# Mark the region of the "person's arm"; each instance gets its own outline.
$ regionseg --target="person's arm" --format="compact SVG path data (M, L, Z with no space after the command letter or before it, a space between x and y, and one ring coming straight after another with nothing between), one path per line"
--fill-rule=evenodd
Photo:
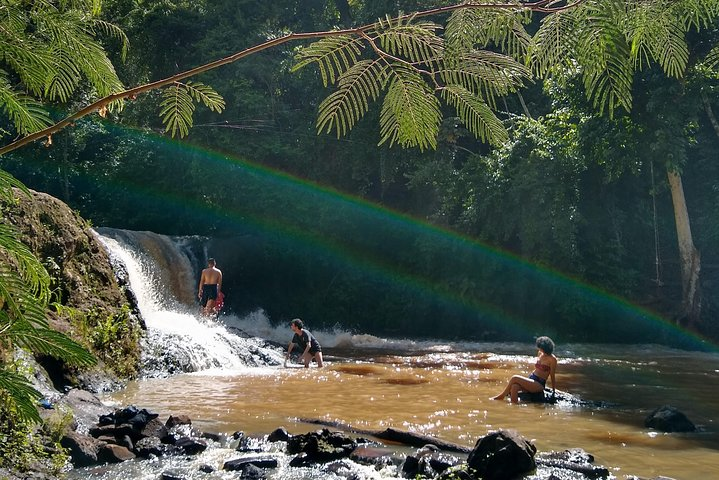
M290 340L287 351L286 358L289 358L292 350L293 350L294 346L294 343L291 341Z
M550 370L550 376L552 384L552 390L554 396L556 393L556 386L555 375L557 363L556 360L552 362Z
M310 333L303 329L302 334L303 339L306 343L306 345L304 350L303 355L308 354L311 347L311 341L312 339Z
M201 298L202 296L202 292L205 281L205 274L203 269L200 280L198 288L198 298Z
M218 291L218 295L221 291L222 283L222 279L223 279L221 271L219 272L218 285L217 287Z

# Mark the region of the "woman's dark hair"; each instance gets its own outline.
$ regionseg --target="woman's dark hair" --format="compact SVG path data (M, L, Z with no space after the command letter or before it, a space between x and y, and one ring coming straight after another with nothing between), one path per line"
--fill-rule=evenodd
M552 339L546 336L542 336L537 338L536 342L536 346L540 349L546 354L551 355L555 347L555 345Z
M303 322L301 319L297 318L291 321L291 325L295 325L297 328L302 329L304 328Z

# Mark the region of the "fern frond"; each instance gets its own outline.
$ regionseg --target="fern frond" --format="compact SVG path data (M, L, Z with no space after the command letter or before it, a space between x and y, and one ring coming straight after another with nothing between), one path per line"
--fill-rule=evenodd
M15 188L21 191L24 195L31 196L29 189L21 182L4 170L0 169L0 199L8 203L12 203L16 201L15 195L12 189Z
M225 106L224 98L211 87L203 83L191 81L186 81L184 85L188 92L197 102L201 102L213 112L221 113Z
M498 146L504 143L508 140L508 133L504 126L487 103L467 89L460 85L450 85L442 89L441 96L447 103L455 108L459 117L470 132L483 141L487 141L493 145Z
M418 147L422 150L429 148L436 148L436 140L440 125L441 115L439 101L417 72L402 65L393 67L388 90L384 100L380 116L380 132L381 138L379 145L389 142L390 146L397 143L404 147Z
M303 67L312 63L317 63L319 67L323 83L325 87L336 82L340 75L356 63L362 51L363 46L361 40L353 36L347 35L338 35L340 36L326 37L299 50L295 57L297 63L292 67L291 71L296 71Z
M180 138L184 137L189 133L189 129L192 125L192 118L195 108L193 100L189 92L182 84L176 83L166 88L162 95L162 100L160 104L160 115L166 127L165 131L170 133L173 138L179 134Z
M35 132L43 129L53 123L47 112L42 108L42 104L34 99L20 92L14 91L0 73L0 103L4 112L10 120L18 133L23 135Z
M526 56L531 39L524 26L531 21L531 12L521 8L515 10L505 9L461 9L453 12L447 24L446 40L448 49L459 52L478 47L482 48L496 46L517 60L523 60Z
M456 84L461 85L467 90L484 98L492 108L496 108L495 97L506 95L522 86L525 79L531 78L531 73L525 66L508 56L486 50L475 50L464 53L458 58L445 66L440 72L440 77L446 85Z
M568 63L570 58L570 53L574 52L577 45L577 19L582 18L570 10L557 12L546 16L542 19L538 30L533 37L529 49L529 64L533 72L540 77L546 76L553 68Z
M634 63L631 59L631 53L623 30L627 19L623 0L606 0L589 8L589 14L579 36L580 41L577 47L577 60L583 71L585 89L589 98L602 114L607 107L611 118L615 108L621 106L627 110L631 110L632 96L631 90L634 72Z
M28 328L27 325L17 321L9 332L7 333L15 337L15 344L33 351L65 360L69 363L78 366L91 366L96 364L97 360L91 353L65 335L49 328Z
M52 72L46 80L44 96L52 100L56 99L65 102L69 99L81 80L81 73L73 58L62 48L54 50L54 64Z
M2 45L0 56L6 63L9 68L17 74L20 80L27 90L34 95L39 96L44 94L47 76L51 74L54 61L52 53L47 51L44 45L27 38L9 38L0 34L0 41Z
M387 73L381 61L362 60L358 62L349 69L340 77L337 90L331 94L320 104L317 122L318 133L324 131L328 133L335 129L338 138L346 134L367 111L369 106L369 101L377 99L386 80Z
M38 391L34 389L28 380L24 377L16 373L11 372L4 369L0 369L0 390L4 390L8 393L16 408L18 415L22 420L37 423L42 422L34 402L42 396Z
M680 1L669 1L672 13L676 18L682 21L686 31L692 28L696 29L709 28L719 16L719 3L714 0L684 0Z
M436 62L442 57L444 49L443 41L436 33L441 27L433 22L424 22L412 23L412 17L405 20L389 18L378 23L378 30L374 32L382 50L393 56L405 59L411 63L424 64L428 65Z
M718 46L713 47L710 51L705 58L705 62L710 69L716 69L719 64L719 44Z
M93 27L93 32L98 32L110 38L113 38L120 42L120 52L122 61L126 60L127 53L129 49L129 39L123 30L117 26L104 20L94 19L92 29Z
M22 308L34 305L39 302L45 304L49 301L49 293L50 277L45 269L26 245L18 240L17 234L13 228L0 222L0 254L3 258L0 262L0 291L7 306L12 312L14 316L22 316ZM16 306L15 298L19 299Z
M631 56L640 70L652 60L657 62L668 76L681 77L685 71L689 58L689 50L685 38L684 24L676 17L677 12L670 4L661 1L649 3L640 2L632 5L632 10L628 12L628 22L626 36L631 48Z

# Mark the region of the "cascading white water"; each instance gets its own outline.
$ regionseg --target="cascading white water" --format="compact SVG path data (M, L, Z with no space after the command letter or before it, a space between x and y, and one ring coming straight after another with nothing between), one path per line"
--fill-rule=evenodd
M191 261L184 256L172 238L147 232L132 232L104 229L98 236L112 257L124 265L128 275L130 285L137 298L139 310L147 326L147 333L144 340L142 374L148 378L183 372L192 372L217 368L232 370L240 369L250 366L280 366L283 360L283 350L262 339L249 336L239 329L226 326L223 322L200 317L198 308L194 308L177 298L177 286L173 289L168 288L168 278L191 278ZM141 243L159 245L165 258L171 254L172 258L167 261L169 273L158 267L156 259L149 256L127 241L128 236L142 236ZM186 285L186 290L193 291L194 285ZM255 318L263 314L255 313Z

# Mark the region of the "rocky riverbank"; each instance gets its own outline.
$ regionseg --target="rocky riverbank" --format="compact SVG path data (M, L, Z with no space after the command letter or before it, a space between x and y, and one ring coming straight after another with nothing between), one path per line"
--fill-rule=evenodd
M240 431L227 435L196 430L189 416L170 416L162 419L159 414L131 406L98 415L96 424L87 427L86 432L72 431L63 438L62 445L70 451L73 463L77 467L119 463L134 459L143 459L149 462L161 457L177 457L185 460L173 469L159 472L162 479L190 478L196 469L208 474L216 471L237 472L238 478L275 478L280 468L288 478L322 477L361 479L353 465L369 466L384 478L495 480L513 478L537 479L546 478L574 480L583 479L611 478L609 469L593 464L593 456L579 449L557 452L538 452L532 442L512 430L499 430L477 440L473 448L453 444L410 432L391 429L362 435L326 428L315 429L303 434L291 435L282 427L261 437L247 437ZM68 402L83 411L88 411L87 403L101 410L103 405L88 392L70 392ZM209 449L225 449L225 454L213 464L198 462L193 459ZM415 450L406 454L407 446L414 446ZM381 439L389 439L392 443L386 444Z

